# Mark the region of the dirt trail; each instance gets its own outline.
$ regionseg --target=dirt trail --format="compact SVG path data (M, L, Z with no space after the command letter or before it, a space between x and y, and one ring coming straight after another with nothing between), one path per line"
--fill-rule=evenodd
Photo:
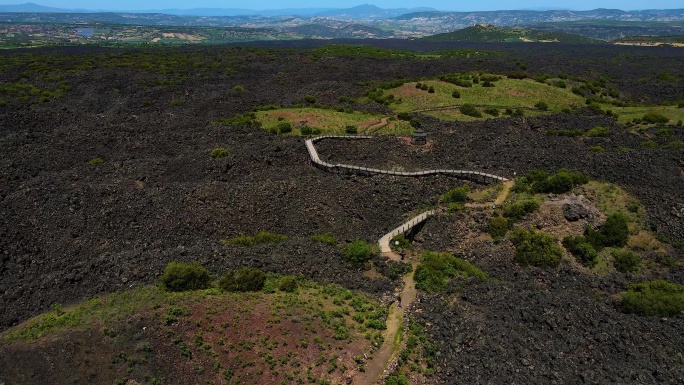
M407 261L411 263L413 268L411 272L403 277L403 288L399 296L401 300L401 307L398 307L396 302L391 305L387 321L387 328L384 334L385 340L380 349L375 352L373 360L367 363L366 370L359 383L363 385L375 385L379 383L383 377L385 370L393 370L392 366L396 363L397 354L405 343L406 336L403 336L404 330L404 309L409 308L417 297L417 289L415 288L414 275L418 262L414 259L412 255L408 255ZM507 196L514 183L513 181L506 181L503 188L493 202L467 205L469 207L489 206L493 204L500 205L504 203ZM380 253L394 261L402 261L401 256L393 251ZM402 332L402 338L397 337Z
M417 294L413 278L413 271L403 277L404 286L402 292L398 295L401 299L401 307L398 307L396 302L391 305L387 321L387 328L384 334L385 341L380 348L374 354L373 360L367 363L366 370L359 383L363 385L375 385L380 381L384 372L393 361L400 350L401 344L396 344L399 333L403 333L404 319L404 309L409 307L416 298ZM396 261L401 261L401 256L394 252L388 252L380 254ZM414 261L414 271L417 264Z
M371 133L380 129L383 128L389 124L388 119L387 117L382 117L379 122L378 122L367 127L365 130L366 133Z

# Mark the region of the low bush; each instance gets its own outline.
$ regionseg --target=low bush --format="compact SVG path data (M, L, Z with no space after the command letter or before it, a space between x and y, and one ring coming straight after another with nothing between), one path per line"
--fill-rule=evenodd
M497 108L493 107L488 107L483 110L486 114L496 117L499 116L499 111Z
M470 191L470 187L467 185L455 188L449 191L442 196L441 201L444 203L460 203L465 202L468 198L468 194Z
M279 290L284 292L288 292L290 293L295 291L298 287L298 281L296 277L292 276L284 276L279 280L278 287Z
M488 279L486 273L468 262L454 256L448 253L424 252L421 257L421 263L416 270L414 277L416 288L430 292L435 292L444 290L449 279L458 276L473 277L482 280Z
M238 246L249 247L254 246L259 244L278 243L283 242L287 240L287 236L275 233L263 231L258 233L253 236L241 236L234 238L226 240L222 240L222 242Z
M598 125L585 132L585 136L592 137L608 137L610 132L610 128Z
M461 98L461 95L459 91L458 90L454 90L456 91L453 91L452 96L454 98Z
M604 147L600 146L596 145L598 146L589 146L588 149L589 150L593 152L602 153L603 153L606 151Z
M218 159L228 157L231 155L229 150L227 148L221 147L217 147L212 150L210 156L214 159Z
M315 96L311 95L306 95L304 98L304 102L311 104L316 103L317 100Z
M511 227L511 221L503 216L494 216L489 220L487 227L487 232L491 235L494 240L499 240L503 238L507 233Z
M399 249L399 250L410 249L411 247L411 243L409 239L407 238L402 234L399 234L392 238L391 243L392 248Z
M582 236L566 236L563 240L562 244L580 263L588 267L594 267L597 263L597 258L598 254L595 248Z
M548 234L531 229L520 228L513 231L510 238L516 249L516 262L524 266L532 266L546 268L557 267L560 263L563 253L562 248L556 244L554 237Z
M412 127L418 129L416 128L420 128L422 125L420 119L416 118L417 117L412 117L409 122Z
M651 140L649 141L645 141L641 143L641 146L645 148L652 149L657 149L659 146L658 142Z
M221 277L218 283L218 287L223 290L229 292L239 292L260 291L264 286L267 276L263 271L251 268L243 268L238 270L230 270Z
M641 119L642 121L643 122L651 124L666 124L669 122L669 118L657 112L652 111L648 111Z
M199 262L187 263L189 262L170 262L166 267L165 271L160 280L161 284L166 290L174 292L197 290L208 288L211 280L209 273Z
M535 108L536 108L541 111L547 111L549 108L548 104L546 102L542 101L539 102L535 104Z
M641 258L636 254L630 251L626 251L615 249L610 252L613 258L613 265L619 272L626 273L631 273L636 272L640 269L641 265Z
M357 134L358 132L358 127L353 125L347 125L345 128L345 133L348 134Z
M517 192L546 193L562 194L570 191L573 187L584 184L588 182L587 176L580 172L572 172L566 169L560 169L556 174L550 175L542 170L533 170L527 173L516 181L513 191Z
M428 89L428 93L434 93L436 92L434 86L430 86Z
M643 316L666 317L673 317L684 313L684 285L675 284L660 280L654 280L630 285L628 291L622 293L618 307L620 311Z
M279 133L284 134L291 133L293 129L292 125L290 122L284 121L279 123L278 123L275 128Z
M398 120L409 121L412 119L412 115L410 113L406 112L402 112L397 115Z
M357 239L343 248L342 252L346 260L353 263L360 264L366 262L371 259L371 257L379 252L379 248L375 245L369 243L359 239Z
M481 118L482 116L481 112L473 105L471 104L465 104L460 107L460 112L464 115L470 116L472 117Z
M512 220L518 220L522 218L526 215L532 213L538 209L540 205L537 201L533 200L526 200L513 203L504 207L503 212L503 216Z

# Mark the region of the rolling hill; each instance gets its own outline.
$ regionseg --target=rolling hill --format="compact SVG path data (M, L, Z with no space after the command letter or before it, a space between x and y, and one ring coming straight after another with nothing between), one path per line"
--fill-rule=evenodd
M434 35L423 38L421 40L436 42L542 42L554 42L580 44L603 44L605 42L587 37L559 32L551 32L519 28L506 28L483 24L476 24L476 25L452 32Z

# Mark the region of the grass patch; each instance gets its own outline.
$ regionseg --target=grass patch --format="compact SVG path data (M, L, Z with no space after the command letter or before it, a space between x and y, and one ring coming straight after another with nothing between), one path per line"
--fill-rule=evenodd
M332 233L328 232L323 234L315 235L310 236L309 239L313 241L330 245L335 245L337 244L337 240L336 238Z
M430 292L436 292L444 290L449 279L459 276L476 278L480 280L487 280L487 274L476 266L449 253L425 252L421 255L421 263L417 268L414 276L416 288Z
M230 239L221 240L221 242L237 246L249 247L261 244L279 243L283 242L287 240L287 236L280 234L264 231L258 233L253 236L249 236L245 235Z
M219 159L223 158L228 157L231 155L230 151L226 148L222 147L218 147L213 149L212 150L210 154L210 155L212 159Z
M649 117L646 122L643 119L645 115L652 116L654 114L666 117L670 123L673 123L684 118L684 109L673 106L642 106L624 107L606 106L618 115L618 122L623 124L634 123L650 126L657 124L655 123L651 123Z
M348 110L340 111L333 109L309 107L301 108L283 108L275 110L259 111L255 113L256 118L264 129L271 130L279 130L279 126L287 122L292 126L291 134L296 135L327 134L344 135L349 133L349 127L357 127L357 132L362 133L371 128L375 132L392 134L413 132L409 122L398 120L388 121L386 126L378 129L373 129L380 127L382 116L363 112Z
M479 107L503 109L520 107L530 109L535 109L537 114L545 112L539 110L534 106L544 99L548 112L559 111L567 107L584 105L584 99L568 90L541 83L528 79L501 79L496 82L496 87L467 86L471 76L455 78L454 82L461 82L463 86L459 86L450 82L438 80L422 81L421 83L434 88L435 93L421 92L416 89L416 83L412 82L391 90L396 99L401 99L401 103L390 106L398 112L407 112L440 107L469 104ZM450 120L473 120L474 118L463 114L457 109L452 110L425 112L429 115ZM532 115L532 110L527 112ZM455 98L455 92L459 97Z

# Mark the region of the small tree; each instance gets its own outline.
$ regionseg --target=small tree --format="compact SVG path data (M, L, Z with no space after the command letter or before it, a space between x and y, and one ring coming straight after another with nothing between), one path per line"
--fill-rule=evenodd
M607 218L606 221L601 228L601 233L603 237L603 245L607 247L621 247L626 245L629 237L629 230L626 216L621 213L614 213Z
M197 290L208 288L211 279L207 270L198 262L189 263L187 262L170 262L166 267L165 272L160 279L160 281L166 290L175 292Z

